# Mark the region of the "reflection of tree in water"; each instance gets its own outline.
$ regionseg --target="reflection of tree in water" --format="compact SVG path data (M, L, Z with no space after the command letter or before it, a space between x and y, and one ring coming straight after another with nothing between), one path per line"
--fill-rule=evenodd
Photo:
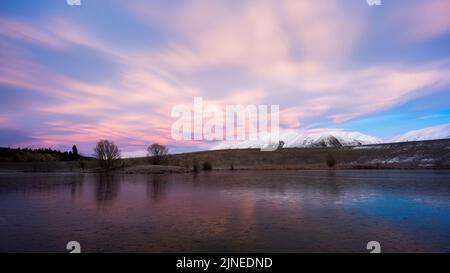
M0 192L17 191L25 193L30 192L51 192L59 190L69 191L73 197L77 192L80 193L84 179L84 175L70 174L31 174L20 178L23 183L17 183L17 177L15 176L1 177Z
M167 189L168 177L165 175L154 175L148 177L147 186L147 196L153 200L158 201L162 198L165 193Z
M69 176L69 178L67 178L71 181L69 183L71 192L71 196L74 197L77 193L79 194L82 192L82 188L84 180L84 175L72 175L74 176Z
M339 198L342 194L342 190L340 186L342 186L340 182L339 184L339 179L336 175L336 174L335 170L328 170L326 174L327 179L327 183L325 183L325 187L322 189L326 192L332 195L337 198Z
M116 175L106 174L99 174L95 177L97 178L96 183L97 183L96 192L96 200L98 206L104 206L109 205L117 198L120 188L120 182Z

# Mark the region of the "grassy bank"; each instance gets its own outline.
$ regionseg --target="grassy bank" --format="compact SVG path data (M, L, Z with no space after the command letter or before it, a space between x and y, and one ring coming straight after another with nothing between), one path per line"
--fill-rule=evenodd
M257 149L219 150L169 155L163 165L151 165L147 158L129 158L119 160L112 172L125 173L172 173L217 170L275 170L298 169L431 169L450 169L450 139L443 140L424 141L371 145L352 147L326 148L289 148L268 152L264 152ZM98 162L94 159L87 159L78 161L62 162L8 162L0 163L0 171L49 172L100 172L105 171L98 167Z

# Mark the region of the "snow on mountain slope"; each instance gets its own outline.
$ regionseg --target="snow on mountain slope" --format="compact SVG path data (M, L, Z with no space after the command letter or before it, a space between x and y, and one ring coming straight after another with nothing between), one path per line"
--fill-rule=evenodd
M306 136L301 147L313 147L322 146L326 147L347 146L353 146L382 143L382 140L377 138L366 135L358 132L354 132L334 131L335 132L330 132L318 134L310 134Z
M417 130L410 131L406 133L396 137L390 140L392 142L396 142L417 141L426 140L441 139L450 138L450 123L438 126L429 127Z
M304 133L288 132L280 134L280 140L284 141L284 148L305 147L330 147L353 146L382 143L383 140L356 132L331 131L330 132L320 133L309 133L311 134ZM214 147L210 150L232 149L263 148L273 143L277 143L279 142L268 134L258 139L253 139L242 141L237 141L229 142L225 141Z

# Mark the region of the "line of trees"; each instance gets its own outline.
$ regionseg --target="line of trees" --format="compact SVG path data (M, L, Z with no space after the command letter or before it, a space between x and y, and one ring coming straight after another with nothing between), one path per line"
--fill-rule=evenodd
M85 161L89 157L82 156L79 152L77 146L73 144L71 151L62 151L49 148L40 148L36 149L26 148L4 148L0 147L0 162L38 162L61 161L79 161L82 169L84 169ZM93 150L93 155L98 161L101 168L108 170L118 167L117 163L121 157L121 152L116 144L112 141L104 139L97 142ZM167 162L169 152L167 147L158 143L154 143L147 147L147 158L150 163L156 165L163 164Z
M96 145L94 149L94 157L99 160L100 167L104 169L112 169L117 167L117 162L121 157L121 153L117 145L113 141L105 140L100 140ZM165 163L167 159L168 155L168 149L166 146L155 143L147 147L147 156L148 160L151 164L158 165Z
M37 162L60 161L74 161L83 158L78 152L77 148L74 144L71 151L65 151L63 152L59 150L48 148L40 148L36 149L26 148L0 148L0 161L5 162L5 161L16 162Z

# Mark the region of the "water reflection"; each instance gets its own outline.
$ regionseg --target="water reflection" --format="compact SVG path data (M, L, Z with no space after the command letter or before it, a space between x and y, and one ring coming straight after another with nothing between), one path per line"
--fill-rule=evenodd
M62 189L69 189L70 193L74 196L77 194L81 193L83 185L86 180L85 174L56 174L48 173L44 174L24 173L0 173L0 194L11 192L16 192L16 191L24 193L31 192L50 192Z
M213 251L248 252L365 252L365 242L379 239L385 251L428 251L445 252L450 250L450 171L370 171L358 170L340 171L326 170L322 171L201 172L197 174L139 175L83 174L0 174L0 251L65 251L61 247L68 237L83 240L84 251L203 252Z
M338 177L336 176L336 172L333 170L328 170L327 173L328 188L330 193L331 194L335 196L339 196L341 195L341 191L339 187L338 181Z
M74 175L68 177L70 189L71 191L71 196L74 197L78 195L82 194L83 188L83 186L85 179L84 175Z
M169 177L166 175L161 175L155 174L157 175L152 175L147 177L146 189L147 195L151 199L156 202L163 198L167 190L168 185L169 181Z
M96 193L95 195L97 204L100 208L109 205L111 205L118 196L120 191L120 186L121 182L120 180L121 176L117 175L107 174L96 174Z

